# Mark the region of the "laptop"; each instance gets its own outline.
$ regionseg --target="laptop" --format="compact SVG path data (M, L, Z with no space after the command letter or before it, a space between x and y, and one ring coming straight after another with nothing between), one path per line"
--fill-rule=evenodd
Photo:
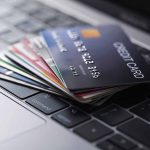
M16 84L0 79L0 149L3 150L99 150L143 150L150 149L150 111L149 86L144 84L121 92L110 98L106 103L101 106L95 106L85 105L59 98L49 94L40 91ZM72 26L84 24L98 25L101 24L117 24L121 26L128 35L133 43L147 62L150 62L150 20L149 22L150 11L148 1L144 0L135 1L117 0L60 0L41 0L36 1L32 0L5 0L0 2L0 49L5 49L10 45L17 42L25 36L33 37L37 35L41 29L65 26Z

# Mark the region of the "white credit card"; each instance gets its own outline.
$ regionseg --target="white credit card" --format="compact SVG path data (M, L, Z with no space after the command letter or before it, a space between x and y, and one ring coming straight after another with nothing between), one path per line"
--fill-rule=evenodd
M62 96L64 95L61 95L61 94L54 91L50 89L41 88L41 87L33 85L28 83L14 78L6 75L5 74L1 74L0 72L0 79L1 79L11 82L22 85L27 87L36 89L41 91L46 92L57 95Z
M20 68L13 64L11 64L0 59L0 66L10 70L23 76L35 81L44 85L48 86L48 84L47 84L41 80L36 77L32 75L27 72L23 71L25 70L20 70Z

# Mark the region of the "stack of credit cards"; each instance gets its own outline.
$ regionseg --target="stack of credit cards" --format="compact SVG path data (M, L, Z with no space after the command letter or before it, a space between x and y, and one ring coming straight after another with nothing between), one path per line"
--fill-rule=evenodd
M125 33L119 26L113 25L102 25L97 27L89 26L80 26L69 28L64 28L46 29L39 34L39 36L32 39L25 39L11 46L6 50L2 51L0 57L0 72L1 78L27 86L52 93L62 97L65 97L82 103L101 104L113 95L118 92L141 83L148 83L150 80L150 75L149 66L142 57Z

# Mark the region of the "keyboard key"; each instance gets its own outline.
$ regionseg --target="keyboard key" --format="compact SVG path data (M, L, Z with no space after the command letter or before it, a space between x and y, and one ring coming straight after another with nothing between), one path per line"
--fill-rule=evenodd
M88 120L89 118L90 120L90 117L84 113L72 107L70 108L69 108L60 112L57 113L52 116L52 118L60 123L66 127L69 128L73 127L83 122Z
M64 26L72 26L81 25L82 24L83 26L83 22L80 22L75 19L71 18L67 18L69 19L64 20L66 21L62 20L61 25ZM84 24L85 26L85 23Z
M122 150L122 149L114 145L108 141L104 141L100 143L96 146L102 150Z
M25 1L24 3L18 6L18 10L19 9L27 13L31 14L39 10L39 9L43 9L41 8L42 4L37 2L31 1L27 2Z
M15 13L9 15L4 18L5 21L13 25L16 25L21 23L27 20L29 20L29 17L23 13L19 12L15 12Z
M34 89L29 88L24 86L18 85L7 81L1 80L0 81L0 86L2 86L2 87L16 96L22 99L26 98L33 95L38 94L36 93L40 92Z
M110 104L112 105L110 105L99 111L94 114L95 117L101 120L110 125L114 126L119 124L133 117L132 116L132 115L125 110L124 110L116 105Z
M125 150L131 150L137 146L135 144L124 137L118 134L117 134L113 136L109 139L110 142Z
M0 5L0 18L3 18L9 14L11 14L13 11L11 7L7 7L4 5Z
M6 43L11 44L15 43L22 39L24 36L23 34L17 31L12 31L8 30L10 31L4 32L4 33L0 35L0 39L1 39L6 42Z
M37 32L41 30L45 27L45 25L38 21L33 19L29 19L29 20L23 22L15 26L18 28L23 31L28 33L32 33Z
M122 107L127 108L129 108L136 105L137 104L143 101L144 99L145 101L145 95L146 91L142 90L147 88L143 85L141 85L139 86L130 88L121 92L120 92L114 96L113 97L111 100L112 101L116 104L117 104Z
M65 26L63 27L68 26L73 26L81 24L83 24L83 22L79 21L76 19L64 14L62 14L58 16L54 19L52 20L50 20L47 22L50 27L56 27Z
M47 115L48 115L55 112L68 106L68 104L51 95L46 93L41 93L39 94L38 94L27 99L26 98L26 102L36 108L40 111L46 114Z
M132 150L145 150L147 149L137 147Z
M137 118L135 119L134 119L120 126L118 129L119 130L125 134L126 134L131 137L145 145L149 147L150 147L150 125L141 120Z
M134 107L134 108L131 109L132 112L145 119L148 121L150 121L150 101L147 101L139 105Z
M56 18L54 19L47 22L47 23L49 26L51 28L63 26L64 22L64 19L63 21L60 19Z
M5 32L9 31L9 27L5 24L0 22L0 35Z
M50 8L51 9L41 9L36 12L32 14L32 17L36 17L35 18L42 21L43 22L52 21L52 20L57 18L57 17L60 12L59 12L55 10Z
M2 3L7 6L14 7L14 6L24 4L22 3L26 0L7 0L3 1L0 1L0 3Z
M77 127L74 131L76 133L87 140L91 142L92 142L104 137L105 136L111 134L113 131L107 127L95 120L93 120L85 124L80 126L81 127Z

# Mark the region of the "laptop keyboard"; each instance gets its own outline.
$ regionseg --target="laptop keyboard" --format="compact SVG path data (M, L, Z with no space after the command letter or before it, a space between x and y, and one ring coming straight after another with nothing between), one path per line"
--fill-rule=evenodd
M17 85L13 83L5 81L1 79L0 80L0 88L1 86L6 90L7 90L13 94L17 97L21 99L24 99L28 97L36 94L40 92L34 89L31 89L27 87L24 87L20 85Z
M110 99L107 103L102 106L95 107L86 105L79 104L75 102L69 102L65 99L61 99L46 93L40 93L39 91L19 86L9 82L0 80L1 86L9 91L19 98L24 102L32 107L36 109L48 117L52 119L61 125L72 130L69 131L72 132L76 135L84 139L88 142L94 143L93 145L103 150L143 150L149 147L150 149L150 127L149 123L150 119L150 102L146 95L142 91L144 87L139 87L122 92L116 95ZM46 27L52 28L62 26L74 26L80 24L87 24L73 17L63 13L55 9L40 3L40 2L17 0L6 0L0 2L0 43L12 44L18 41L27 35L35 35L41 30Z
M38 94L34 96L30 97L26 99L26 102L34 107L40 111L47 115L49 115L57 111L65 108L68 107L68 104L64 102L59 100L59 99L55 97L50 95L50 94L45 93L41 93L39 94Z
M132 118L133 117L130 113L118 106L113 104L112 104L108 106L103 109L100 110L93 115L98 119L101 120L106 123L110 125L111 126L115 126L121 123L126 121L127 120Z

